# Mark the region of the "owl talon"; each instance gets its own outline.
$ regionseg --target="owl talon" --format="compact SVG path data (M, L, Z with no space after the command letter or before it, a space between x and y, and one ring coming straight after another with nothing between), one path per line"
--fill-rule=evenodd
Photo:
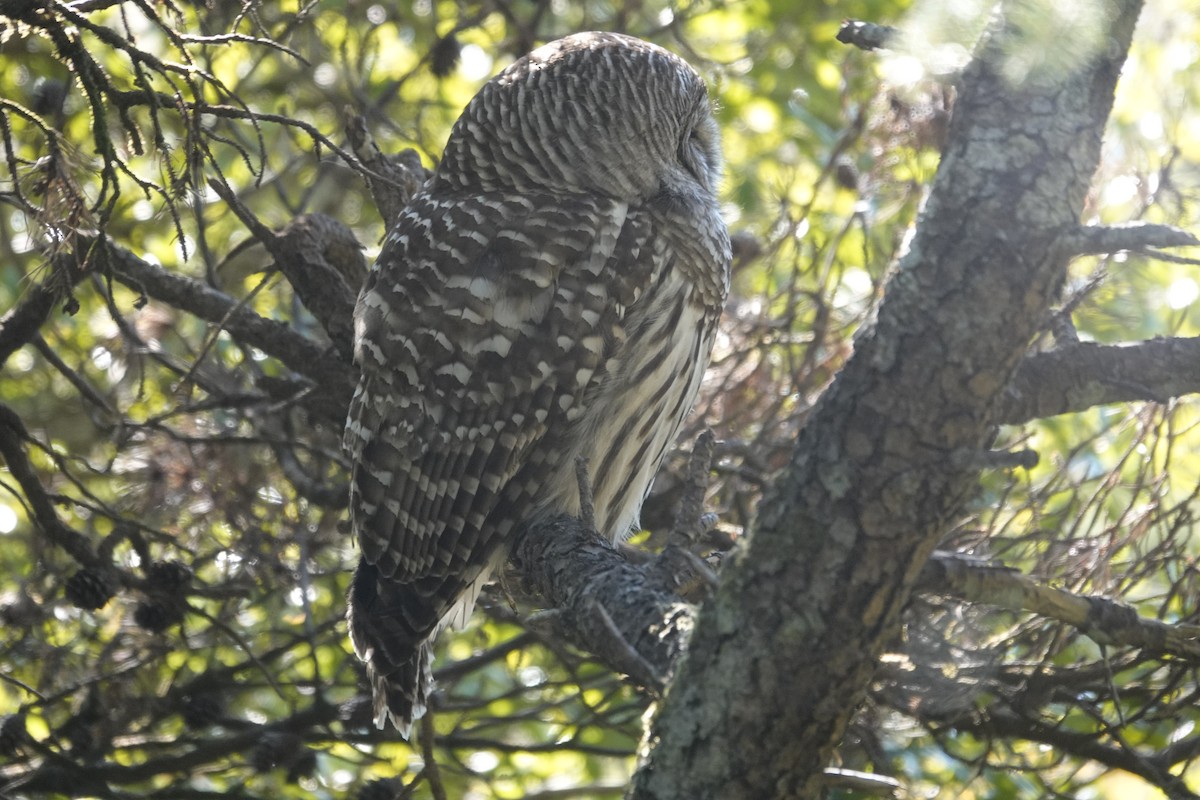
M588 459L584 456L577 456L575 462L576 477L578 485L580 511L579 520L590 530L596 531L594 498L588 464Z
M717 575L707 562L686 548L670 543L649 566L648 570L656 578L658 583L665 586L672 592L688 602L699 602L718 586L719 580Z
M675 546L686 548L694 545L716 526L718 518L715 513L703 513L703 507L715 446L715 437L710 429L705 429L697 438L692 450L685 475L683 493L668 541Z

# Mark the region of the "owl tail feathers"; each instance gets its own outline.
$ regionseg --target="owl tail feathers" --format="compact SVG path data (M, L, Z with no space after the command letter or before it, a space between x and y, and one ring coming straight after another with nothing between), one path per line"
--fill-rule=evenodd
M414 631L404 611L404 586L381 578L374 567L361 560L349 593L347 617L351 641L358 658L365 662L372 690L375 725L382 730L389 718L403 738L409 739L413 722L426 713L428 698L433 688L431 632Z
M369 680L372 686L374 722L377 728L383 729L389 719L403 738L410 739L413 722L423 716L427 709L428 696L432 689L431 665L432 657L428 644L422 644L407 662L397 665L387 665L393 670L389 673L384 672L377 658L366 657Z

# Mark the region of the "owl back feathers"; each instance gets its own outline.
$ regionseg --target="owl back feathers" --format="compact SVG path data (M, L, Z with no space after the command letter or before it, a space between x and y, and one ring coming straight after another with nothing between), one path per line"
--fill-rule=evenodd
M474 99L452 134L442 166L394 227L357 303L355 355L363 374L351 404L344 442L352 463L350 512L362 557L349 594L351 640L368 668L379 726L389 718L405 733L430 699L430 640L447 623L465 621L483 583L504 560L517 527L557 513L580 513L573 461L581 455L592 465L598 527L611 538L624 535L635 522L644 494L696 395L728 284L729 242L712 193L713 174L694 175L703 155L676 158L693 141L688 128L710 119L700 78L676 57L643 42L613 35L584 35L510 68ZM637 150L636 159L604 166L594 131L547 144L528 130L493 152L484 145L519 117L534 125L549 113L532 94L504 89L522 81L551 82L556 74L566 82L552 96L579 90L580 113L611 120L624 148ZM601 111L592 107L600 99L572 70L609 76L622 69L633 107L620 107L620 92ZM475 161L490 151L497 159L539 159L553 151L554 157L537 165Z

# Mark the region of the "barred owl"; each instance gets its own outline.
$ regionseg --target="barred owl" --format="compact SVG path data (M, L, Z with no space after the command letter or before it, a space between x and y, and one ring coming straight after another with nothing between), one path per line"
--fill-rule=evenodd
M643 497L694 399L707 364L728 283L730 244L715 195L720 171L718 134L703 80L683 60L648 42L617 34L584 33L553 42L520 59L484 86L454 126L439 165L392 230L356 304L354 346L362 377L352 401L344 440L352 461L351 518L362 555L348 596L351 643L369 671L377 726L389 719L407 737L412 721L424 712L431 685L431 640L445 625L465 623L483 584L504 561L517 527L561 513L579 514L580 500L574 465L580 456L590 464L596 528L616 540L635 528Z

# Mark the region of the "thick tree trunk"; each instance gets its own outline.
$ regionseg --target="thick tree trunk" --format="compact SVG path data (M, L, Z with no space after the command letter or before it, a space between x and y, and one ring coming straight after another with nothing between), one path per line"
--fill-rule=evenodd
M724 570L720 590L702 609L686 656L652 726L630 796L640 799L818 797L822 771L863 694L921 568L975 487L979 451L986 446L999 396L1041 324L1062 280L1089 182L1099 160L1101 136L1141 2L1114 0L1096 5L1094 13L1108 13L1108 36L1086 45L1064 31L1062 52L1040 50L1020 25L1043 23L1006 7L997 14L962 79L946 151L914 240L891 279L875 326L858 339L855 353L801 434L792 462L764 499L754 533ZM1067 64L1061 56L1078 45L1079 57Z

